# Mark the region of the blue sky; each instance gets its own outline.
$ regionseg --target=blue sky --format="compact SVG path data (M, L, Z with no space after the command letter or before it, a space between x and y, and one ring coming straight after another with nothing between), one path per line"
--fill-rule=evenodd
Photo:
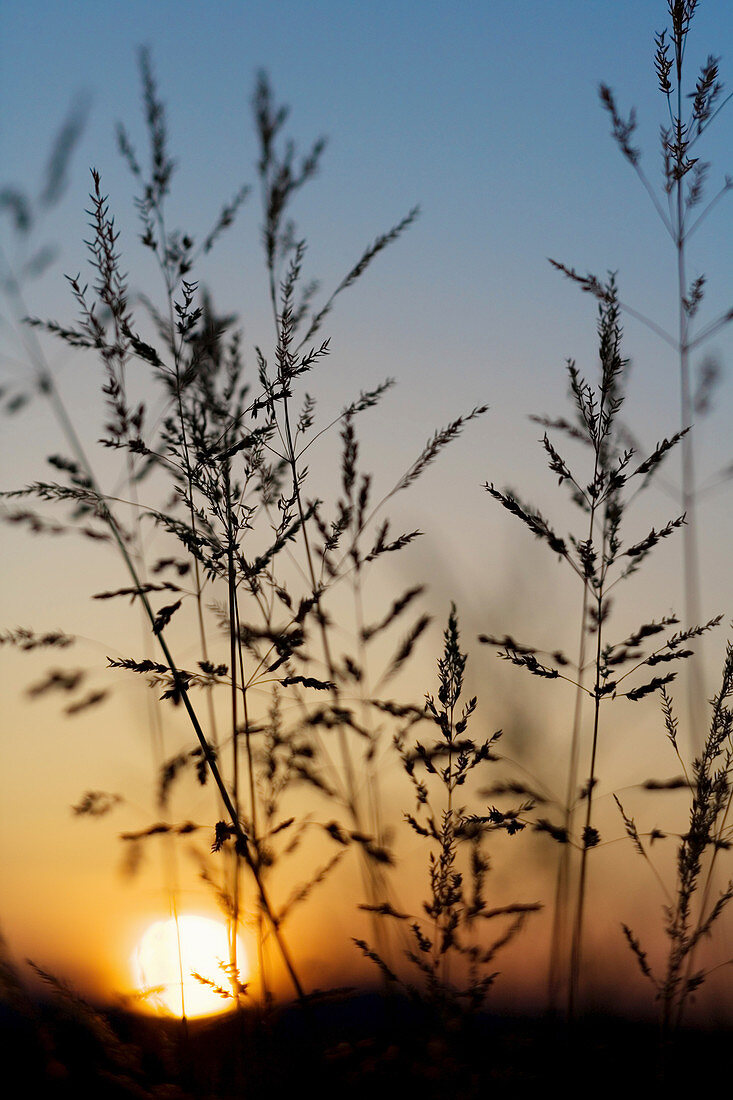
M154 293L156 276L138 244L131 182L115 146L114 125L123 120L139 150L145 148L135 56L140 44L149 44L168 113L171 147L180 164L170 203L170 221L200 236L243 181L254 181L254 147L249 102L257 69L267 69L278 98L291 106L290 133L303 144L324 133L329 141L320 176L298 199L299 230L309 242L306 274L331 287L372 239L420 202L421 219L341 302L330 329L333 353L322 401L336 410L360 387L392 375L400 386L383 410L384 438L417 451L431 429L481 401L493 406L475 443L455 459L482 456L460 493L464 510L472 510L471 496L484 479L520 484L542 461L525 414L563 410L565 359L572 356L591 374L595 357L595 306L549 268L548 256L600 274L616 269L622 298L672 331L676 325L674 252L636 177L614 147L596 91L602 79L615 88L622 111L637 106L645 168L657 182L657 135L664 108L652 69L653 34L667 23L665 2L460 3L342 2L137 3L4 3L0 87L4 107L0 154L6 179L29 184L39 179L54 134L74 94L90 96L91 113L63 203L48 234L62 246L60 263L29 293L29 311L67 321L73 308L61 273L84 270L85 201L91 164L98 167L122 236L120 246L132 284ZM199 275L224 306L240 313L250 344L269 340L258 251L258 198L253 194L234 229ZM636 433L668 434L679 422L674 356L653 335L627 317L625 347L634 364L628 416ZM733 203L721 204L690 246L690 275L708 275L707 319L729 306ZM733 10L725 3L700 3L688 45L691 66L733 44ZM729 382L720 392L716 412L698 436L703 477L728 461ZM702 153L712 161L711 191L729 170L733 110L720 116ZM88 392L88 376L58 348L59 370L76 398ZM459 474L450 457L437 481L445 490ZM711 349L730 359L731 331L717 338Z
M481 344L524 363L546 353L518 334L540 329L562 356L574 353L556 322L563 315L572 324L587 308L545 265L548 254L592 270L619 269L623 295L660 319L672 321L668 246L632 173L613 148L597 97L598 81L610 82L624 107L638 106L641 141L652 174L657 166L656 134L662 105L652 72L652 33L665 23L665 4L657 0L608 4L577 0L554 4L435 3L253 2L225 3L9 3L2 10L2 160L7 178L37 180L54 133L73 94L84 90L91 96L92 112L55 234L64 243L64 262L75 269L84 261L76 243L83 227L88 165L99 167L120 225L128 228L131 186L115 149L114 123L121 118L142 144L135 54L139 44L150 44L162 93L168 104L172 147L181 164L172 202L173 216L201 231L242 180L251 180L254 154L248 102L257 68L267 69L278 96L292 107L292 132L301 140L324 133L330 140L320 180L303 198L299 211L315 269L328 286L361 247L419 201L423 219L365 291L367 313L380 276L397 278L402 290L380 303L380 317L393 337L476 354ZM694 59L733 40L733 13L725 3L702 3L690 45ZM706 249L711 296L730 279L730 259L725 249ZM721 118L709 144L720 176L728 167L721 159L730 142L731 112ZM731 222L730 208L716 219L710 238L718 242ZM232 277L243 279L241 251L226 249L220 263L240 263ZM133 272L137 261L131 241L122 240L126 259ZM461 374L473 384L482 364L469 362ZM252 227L255 203L243 215L243 233Z

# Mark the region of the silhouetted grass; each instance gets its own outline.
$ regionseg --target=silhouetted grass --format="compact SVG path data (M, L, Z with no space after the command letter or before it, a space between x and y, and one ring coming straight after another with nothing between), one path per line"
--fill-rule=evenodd
M429 628L422 583L411 584L377 607L366 593L369 574L421 535L384 515L470 423L488 411L483 403L427 435L425 446L380 495L363 464L357 426L393 384L370 379L331 422L319 423L318 377L328 370L327 323L340 298L414 223L416 206L367 246L330 292L306 280L307 250L293 217L293 199L316 177L326 144L320 137L302 151L285 133L288 115L262 74L253 95L265 287L271 311L271 342L246 356L238 318L218 311L215 297L196 282L197 265L235 221L252 190L240 186L201 237L169 226L167 202L176 175L165 115L147 51L139 57L148 147L146 164L125 128L118 128L119 148L136 182L140 240L160 271L160 290L133 294L120 256L123 246L100 173L92 168L87 251L93 282L67 277L77 316L73 322L27 320L26 347L36 392L51 403L69 452L48 457L55 475L6 494L5 519L44 536L73 532L114 547L123 570L95 600L136 603L146 629L140 651L106 659L117 676L142 679L155 697L150 723L156 763L156 804L150 825L122 834L133 868L156 837L173 846L195 834L207 838L200 869L230 924L230 956L218 992L239 1010L224 1021L188 1025L99 1012L53 975L36 969L56 995L50 1004L31 998L5 955L1 972L9 1022L38 1082L62 1095L226 1096L289 1094L309 1078L334 1091L418 1087L427 1095L481 1096L494 1084L566 1082L565 1060L614 1082L635 1067L637 1085L650 1086L662 1071L648 1030L584 1016L582 995L593 851L601 842L596 813L603 716L611 701L621 723L639 700L659 694L669 739L677 753L677 722L668 688L695 642L723 618L682 623L669 612L612 641L612 591L648 562L660 542L685 529L693 499L689 354L726 316L693 337L689 328L702 298L703 283L684 284L685 247L705 174L689 151L722 105L715 58L702 67L688 123L682 119L682 53L696 5L670 2L673 54L660 34L655 63L672 122L662 136L669 215L655 203L678 251L682 425L644 453L631 443L621 418L626 395L620 300L615 277L598 278L555 264L598 301L598 381L568 361L571 415L539 418L545 461L579 514L579 527L569 535L512 489L485 482L484 490L576 575L583 596L577 657L542 650L507 633L478 638L520 671L568 689L571 713L566 794L552 802L512 776L474 790L495 762L499 732L481 741L468 732L479 700L463 698L467 654L461 649L458 612L452 606L438 659L438 695L406 703L395 686ZM730 846L732 656L729 648L708 737L684 779L691 796L689 828L679 837L676 881L669 889L664 929L669 949L661 971L649 961L641 936L624 924L623 932L659 1002L665 1044L707 972L694 966L695 953L733 896L730 884L715 898L713 873ZM287 926L294 910L313 899L345 857L359 860L362 910L373 920L369 939L352 937L386 983L379 999L308 989ZM522 862L527 831L559 851L550 964L551 1007L562 1001L577 1030L571 1056L556 1022L501 1020L485 1012L496 956L543 904ZM35 337L40 329L101 366L105 416L100 444L118 463L120 489L107 493ZM382 780L395 769L404 780L403 826L424 845L429 889L417 913L397 898L393 839L386 830ZM632 504L676 447L683 449L683 513L633 528ZM58 691L70 716L103 703L108 691L87 687L84 669L51 668L27 689L31 699ZM498 831L513 837L520 901L497 905L490 897L491 840ZM215 791L216 809L205 824L173 816L172 792L188 773ZM60 193L80 120L74 115L51 158L39 205L51 209ZM75 642L70 635L22 626L0 633L0 643L27 652L65 650ZM247 917L257 925L259 1003L237 964L236 932ZM605 86L601 94L618 146L651 192L632 144L633 128ZM5 188L0 203L20 240L30 240L35 214L20 189ZM21 286L42 268L43 250L18 273L4 273L3 288L18 319L25 311ZM116 811L125 795L92 789L81 794L73 812L95 818ZM162 748L162 717L171 706L186 714L191 737L173 753ZM336 490L316 480L311 457L337 435ZM330 848L302 881L294 879L291 857L316 837ZM681 1079L707 1040L684 1032L687 1047L661 1068ZM617 798L625 833L651 867L650 842L670 836L655 828L648 842ZM273 1004L274 966L286 971L298 1008ZM687 608L694 607L694 544L687 542ZM196 638L197 658L181 660L181 638ZM154 526L163 549L151 554L144 526ZM54 505L61 519L28 508L28 500ZM172 912L179 911L173 874L167 884ZM24 401L11 394L5 411L19 413ZM293 799L296 789L308 791L308 812ZM426 721L434 739L417 739Z

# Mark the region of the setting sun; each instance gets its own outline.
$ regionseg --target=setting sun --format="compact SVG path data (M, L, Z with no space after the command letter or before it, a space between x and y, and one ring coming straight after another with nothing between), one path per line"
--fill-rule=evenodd
M131 963L135 985L144 995L144 1003L152 1009L179 1016L194 1017L211 1015L225 1011L233 1005L233 998L223 996L215 987L230 992L228 935L226 927L220 922L200 916L184 915L176 919L172 918L150 924L133 952ZM236 956L240 981L245 981L248 974L247 955L238 936Z

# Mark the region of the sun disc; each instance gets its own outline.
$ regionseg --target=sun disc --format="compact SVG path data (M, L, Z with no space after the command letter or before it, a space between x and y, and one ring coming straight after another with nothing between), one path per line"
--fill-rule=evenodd
M221 996L213 987L193 976L196 974L230 993L231 987L227 971L230 960L228 932L223 923L202 916L183 915L153 923L145 931L135 949L131 960L135 984L144 995L144 1003L156 1011L190 1018L220 1013L232 1007L233 999ZM240 980L245 981L248 974L247 958L241 939L237 937L236 961Z

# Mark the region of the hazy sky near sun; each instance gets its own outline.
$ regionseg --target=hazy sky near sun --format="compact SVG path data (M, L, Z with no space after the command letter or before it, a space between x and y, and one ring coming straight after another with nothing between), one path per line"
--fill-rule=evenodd
M434 429L484 401L492 411L466 434L405 507L405 524L425 530L424 564L432 573L436 612L444 616L449 598L471 600L467 627L512 632L516 622L481 622L482 601L468 597L475 583L524 589L523 620L541 574L522 576L522 553L535 554L526 534L499 516L480 485L487 480L517 486L535 504L555 491L527 413L565 413L565 359L573 356L589 378L596 372L595 304L550 268L547 256L599 275L616 270L622 298L672 332L676 325L674 250L637 179L612 142L597 92L600 80L614 87L623 114L636 105L644 165L655 184L659 178L658 128L665 110L653 70L653 34L668 23L664 0L578 0L493 2L299 0L64 2L4 0L0 9L0 183L37 188L54 136L75 96L89 101L89 116L61 205L39 229L38 243L58 243L60 259L26 294L29 313L70 322L74 307L62 274L83 271L90 165L98 168L121 234L119 245L133 288L161 294L149 256L139 245L131 178L116 148L115 123L123 121L141 155L146 152L137 67L137 47L148 44L168 119L171 149L179 164L170 199L170 221L200 238L243 182L256 183L250 99L258 69L267 70L277 98L292 108L287 130L303 147L322 133L329 139L321 172L295 204L299 232L309 241L305 277L318 277L327 293L372 240L419 202L420 219L342 300L325 332L333 337L329 373L319 392L325 407L337 411L358 392L391 375L399 383L376 417L365 419L365 447L377 466L401 474ZM48 545L1 528L5 573L2 626L59 627L77 610L73 551ZM198 273L222 309L240 313L247 348L271 339L259 242L259 199L255 190L233 227ZM642 326L627 317L625 351L633 361L628 420L647 448L679 427L677 375L673 352ZM74 733L74 760L58 762L19 703L12 720L22 722L24 766L39 766L47 787L44 829L61 816L80 789L115 782L112 750L82 779L73 774L86 743ZM14 893L12 921L22 936L22 912L39 913L50 872L42 841L6 807L1 844ZM710 282L703 323L731 305L733 202L722 202L690 245L690 276L706 273ZM2 423L0 487L10 488L45 475L43 456L62 446L49 419L31 411ZM701 522L716 532L702 547L704 613L733 617L733 584L730 578L732 489L702 504ZM700 2L689 42L690 74L711 52L723 54L722 79L733 85L733 6L723 0ZM697 440L702 483L732 459L733 379L729 375ZM86 422L100 378L88 361L49 344L59 383L93 441L100 433ZM699 146L711 163L710 195L732 170L733 109L726 110ZM644 579L643 595L658 597L657 616L681 605L677 549ZM116 896L102 845L91 860L82 858L83 895ZM2 328L2 381L21 387L25 368L11 331ZM52 861L63 868L88 841L82 825ZM82 577L89 590L110 586L109 555ZM656 526L680 509L660 492L648 507ZM733 336L729 329L709 346L733 370ZM65 580L50 598L44 577L50 566ZM29 917L25 934L41 942L45 921ZM2 692L18 696L16 664ZM13 241L3 222L1 243L13 261ZM10 802L21 813L20 786L13 779ZM137 773L128 759L119 770L134 783ZM70 936L76 918L65 915L62 934Z

